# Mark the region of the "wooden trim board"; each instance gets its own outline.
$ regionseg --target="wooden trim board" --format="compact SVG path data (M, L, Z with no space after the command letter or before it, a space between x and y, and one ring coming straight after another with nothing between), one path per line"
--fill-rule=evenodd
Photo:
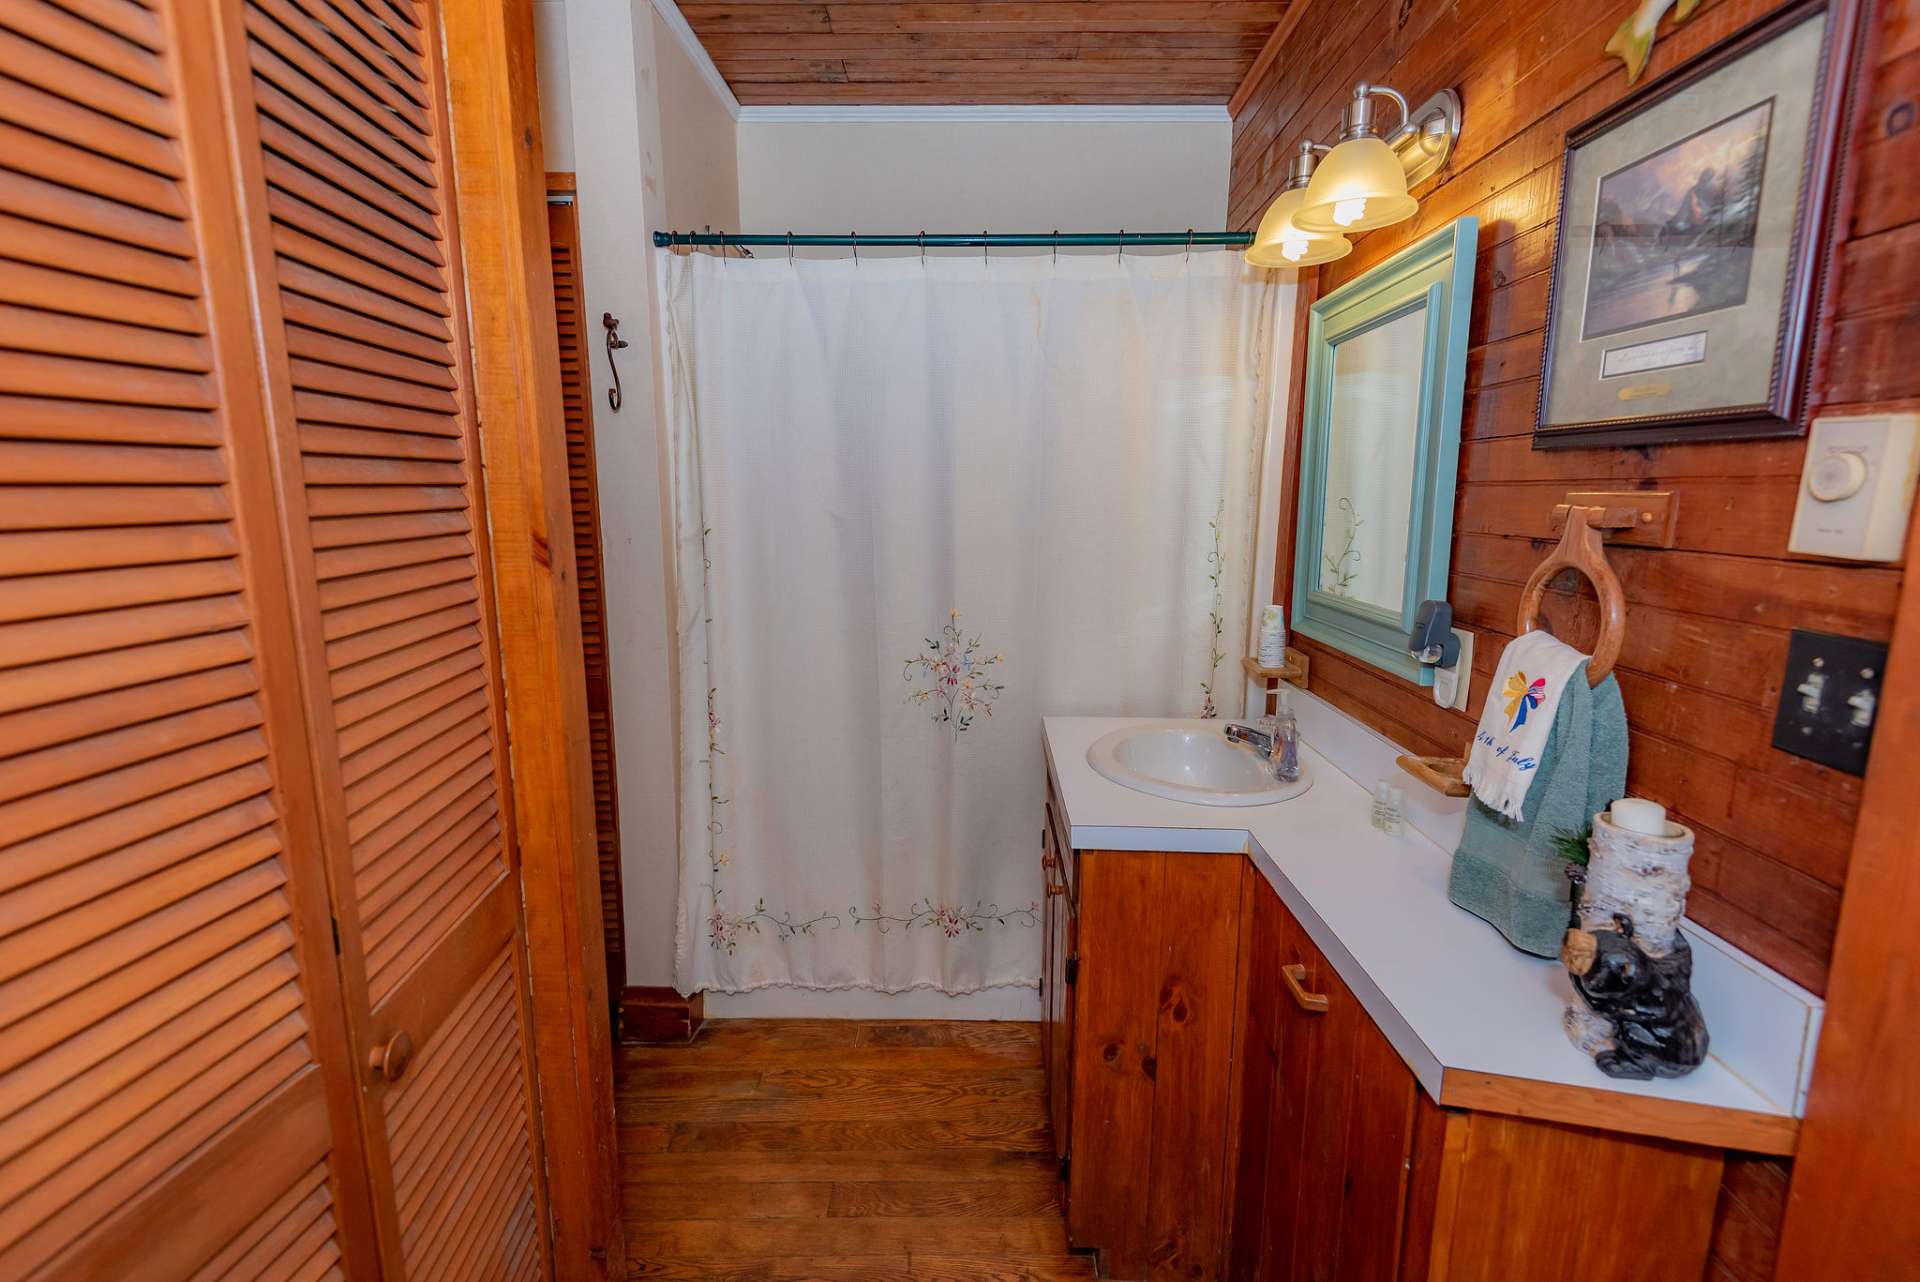
M620 1041L627 1044L676 1044L692 1041L704 1024L704 993L684 996L667 986L629 986L622 991L620 1002Z
M1751 1152L1781 1155L1794 1153L1800 1125L1795 1118L1490 1074L1443 1069L1441 1106L1576 1125L1594 1129Z
M1916 828L1920 828L1920 796L1907 774L1920 749L1920 595L1909 581L1899 602L1880 712L1839 921L1829 996L1781 1240L1778 1278L1889 1278L1908 1275L1920 1253L1920 1224L1911 1213L1914 1155L1920 1151L1920 1005L1920 954L1911 925L1920 908L1920 863L1914 859ZM1910 525L1906 555L1910 566L1920 554L1920 520Z
M443 17L465 274L472 299L471 342L500 633L498 643L512 733L513 818L518 831L532 988L539 1105L551 1201L555 1282L596 1282L626 1276L614 1143L611 1024L599 903L581 632L574 562L537 90L531 0L446 0Z

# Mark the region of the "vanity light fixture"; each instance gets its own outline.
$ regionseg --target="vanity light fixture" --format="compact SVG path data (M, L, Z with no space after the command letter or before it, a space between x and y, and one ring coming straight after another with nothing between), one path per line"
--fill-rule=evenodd
M1342 258L1351 252L1352 244L1341 234L1301 229L1294 220L1312 176L1319 153L1331 150L1323 144L1302 140L1290 164L1288 181L1283 191L1269 206L1261 221L1253 244L1246 252L1246 261L1253 266L1269 268L1306 268Z
M1354 233L1401 222L1417 213L1418 202L1407 189L1441 168L1459 134L1461 116L1458 95L1445 89L1411 112L1403 95L1388 87L1364 82L1357 85L1343 115L1342 138L1316 170L1292 219L1304 231ZM1399 108L1401 120L1394 132L1383 139L1374 121L1375 98L1388 98Z

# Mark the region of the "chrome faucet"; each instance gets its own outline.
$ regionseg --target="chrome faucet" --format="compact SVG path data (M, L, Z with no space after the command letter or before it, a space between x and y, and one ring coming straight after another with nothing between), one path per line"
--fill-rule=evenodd
M1265 759L1271 760L1274 748L1273 736L1243 724L1230 722L1223 728L1227 739L1250 746Z

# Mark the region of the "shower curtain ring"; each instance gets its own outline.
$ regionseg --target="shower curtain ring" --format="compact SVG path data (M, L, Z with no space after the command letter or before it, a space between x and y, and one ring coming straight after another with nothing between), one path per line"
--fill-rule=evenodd
M1116 261L1120 261L1123 256L1125 244L1125 231L1123 227L1117 236Z
M859 260L857 232L852 232L850 235L853 261L857 268Z
M925 237L925 233L923 229L918 235L918 242L921 262L924 267L926 254Z
M989 234L988 229L983 229L982 240L983 266L989 263L989 246L987 238Z
M1057 265L1057 261L1059 244L1059 229L1055 228L1053 232L1052 247L1052 259L1054 264Z
M794 238L793 233L789 230L786 234L788 255L790 266L794 261Z
M1190 227L1187 232L1185 257L1187 261L1190 261L1194 235L1194 229Z

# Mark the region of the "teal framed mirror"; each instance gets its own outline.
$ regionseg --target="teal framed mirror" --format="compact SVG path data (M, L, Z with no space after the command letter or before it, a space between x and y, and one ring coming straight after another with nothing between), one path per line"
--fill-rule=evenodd
M1478 221L1462 217L1321 299L1311 309L1306 356L1299 500L1291 609L1293 628L1305 636L1422 685L1432 684L1432 671L1409 656L1407 642L1420 602L1447 597L1455 487Z

